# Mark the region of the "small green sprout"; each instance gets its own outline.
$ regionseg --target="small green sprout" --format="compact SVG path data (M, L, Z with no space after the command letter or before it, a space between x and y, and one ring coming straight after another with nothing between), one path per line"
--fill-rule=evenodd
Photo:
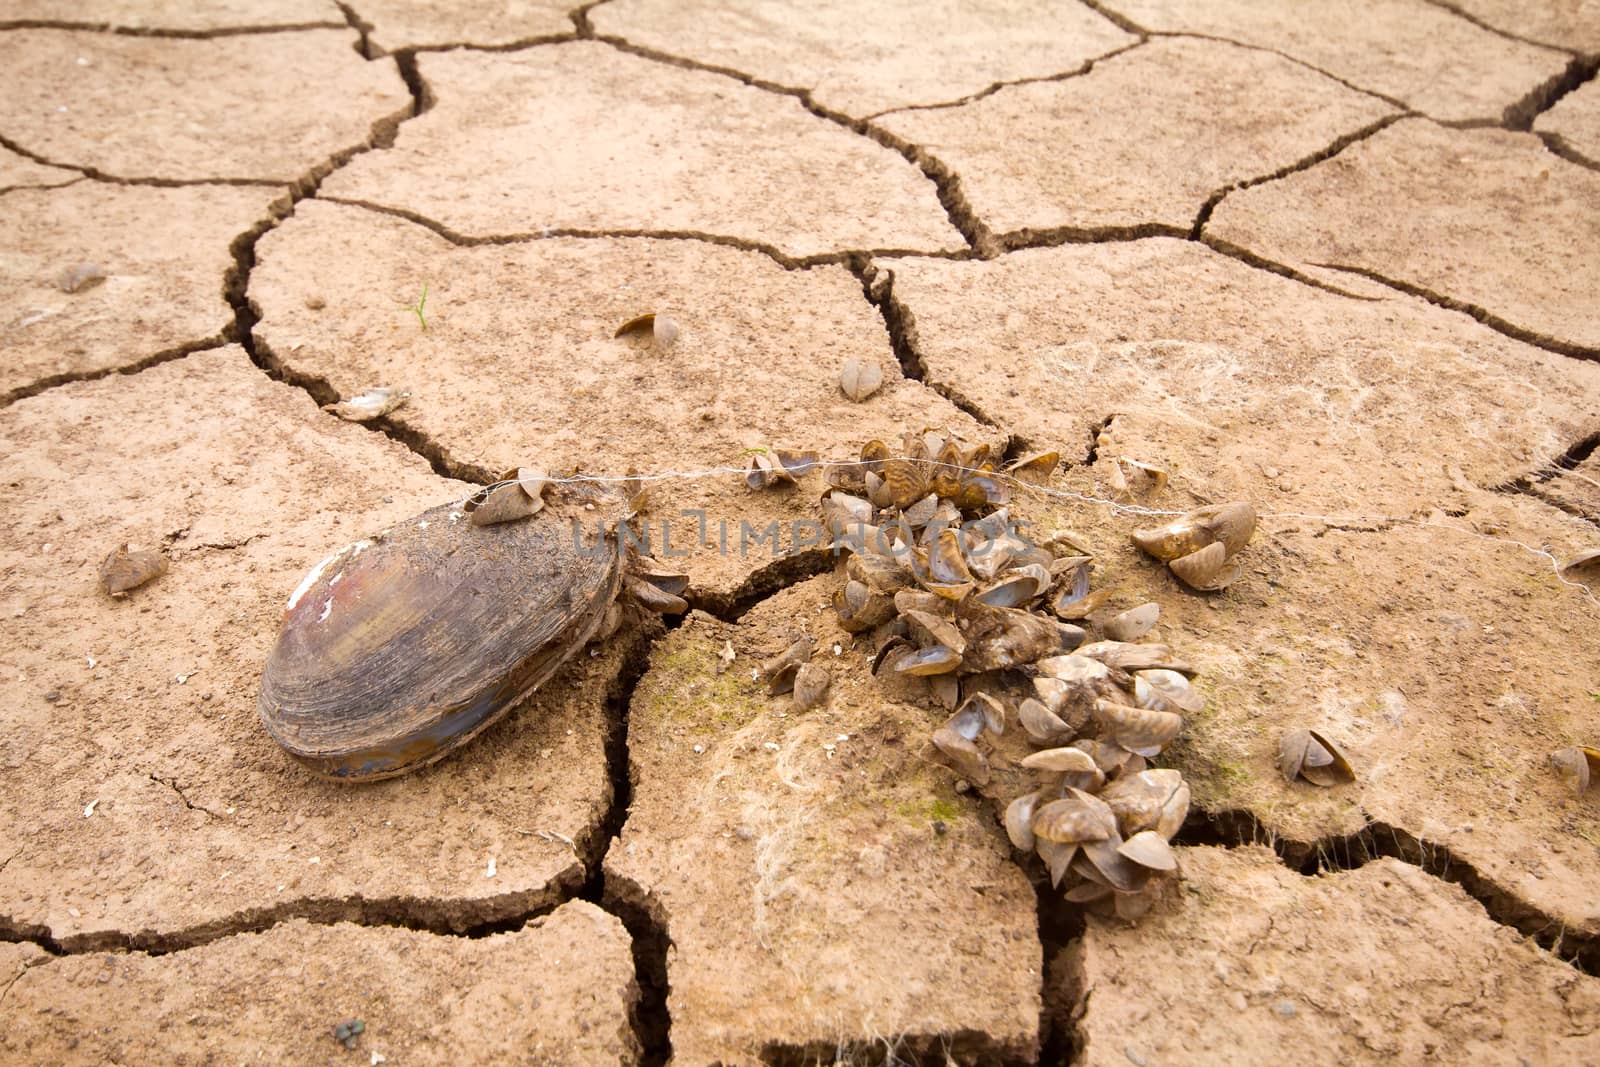
M417 317L422 330L426 333L427 325L424 312L428 290L428 283L424 282L420 296L416 304L401 305L401 309L413 312Z

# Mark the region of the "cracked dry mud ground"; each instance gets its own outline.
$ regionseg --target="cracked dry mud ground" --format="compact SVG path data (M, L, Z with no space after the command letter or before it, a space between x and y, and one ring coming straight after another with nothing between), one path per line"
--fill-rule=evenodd
M1381 0L1311 7L1190 0L599 3L273 0L11 0L0 27L0 558L0 1062L318 1062L1163 1064L1269 1062L1293 1046L1342 1062L1594 1063L1600 1054L1600 797L1567 795L1543 762L1553 748L1600 741L1600 593L1558 581L1551 564L1600 543L1600 8L1591 0ZM827 557L786 537L738 551L738 525L815 518L817 482L756 497L728 476L655 482L652 515L697 509L732 528L732 552L677 525L695 611L678 624L632 627L577 658L532 699L452 758L410 776L356 789L313 780L270 743L256 720L255 689L289 589L328 550L450 498L520 462L657 473L733 465L753 446L810 446L829 458L928 425L1008 451L1060 450L1059 498L1018 505L1026 520L1089 538L1116 607L1160 601L1160 635L1196 664L1208 704L1169 753L1195 788L1178 890L1136 927L1076 914L1015 856L992 811L923 753L937 713L884 694L827 605L840 580ZM1106 505L1123 457L1174 472L1155 509L1247 498L1264 514L1240 581L1220 595L1188 594L1127 544L1134 517ZM1285 785L1273 766L1279 731L1304 723L1346 741L1360 781L1328 793ZM802 714L750 681L750 666L805 632L835 676L828 702ZM98 561L123 541L163 551L170 572L123 601L98 593ZM321 408L380 383L410 389L409 404L363 427ZM622 319L659 306L683 325L665 351L610 336ZM885 388L856 406L834 384L847 358L881 363ZM106 277L66 293L61 273L88 262ZM366 1023L348 1050L331 1033L350 1018Z

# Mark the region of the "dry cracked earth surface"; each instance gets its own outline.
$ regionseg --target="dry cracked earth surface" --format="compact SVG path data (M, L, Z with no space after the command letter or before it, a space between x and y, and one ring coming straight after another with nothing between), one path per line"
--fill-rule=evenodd
M1335 5L1167 0L917 2L625 0L460 5L431 0L8 0L0 20L0 784L0 1062L1098 1065L1274 1062L1298 1046L1339 1064L1600 1062L1600 789L1574 797L1545 762L1556 748L1600 742L1600 594L1556 567L1600 543L1600 13L1594 0L1373 0ZM312 778L261 730L256 694L291 589L326 551L465 494L517 464L663 476L725 468L775 444L848 459L865 441L929 427L1017 456L1058 451L1053 491L1017 503L1027 522L1078 531L1116 610L1151 599L1208 701L1164 758L1191 781L1195 807L1177 839L1181 880L1139 924L1080 914L924 743L944 714L873 681L870 645L842 630L829 604L843 576L807 536L821 481L757 495L728 473L651 480L647 516L691 579L688 616L623 626L458 754L409 776L357 787ZM1128 542L1139 515L1241 498L1262 514L1239 581L1220 593L1190 593ZM1276 769L1279 734L1304 725L1343 741L1359 777L1334 791L1286 783ZM823 705L802 712L752 678L752 665L809 635L834 679ZM118 600L99 591L100 560L123 542L164 556L166 574ZM327 410L377 385L408 390L405 405L360 425ZM612 334L624 319L660 309L681 326L671 346ZM838 387L847 360L880 366L883 388L855 404Z

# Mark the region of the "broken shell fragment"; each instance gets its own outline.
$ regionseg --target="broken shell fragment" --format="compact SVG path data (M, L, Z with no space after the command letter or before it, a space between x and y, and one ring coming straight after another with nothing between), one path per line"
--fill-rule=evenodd
M883 375L881 367L876 361L851 358L845 361L841 371L840 386L845 395L852 401L858 403L862 402L872 395L883 385Z
M1341 751L1323 735L1311 730L1299 729L1287 732L1283 737L1280 746L1279 769L1291 784L1299 778L1324 788L1356 781L1353 769Z
M1552 753L1550 761L1564 784L1575 794L1582 794L1595 782L1600 780L1600 750L1585 746L1575 746Z
M1126 610L1106 621L1104 631L1107 638L1123 642L1130 642L1142 637L1154 627L1160 616L1160 606L1152 602Z
M831 674L826 666L810 662L800 665L793 678L793 705L798 710L808 710L821 704L831 683Z
M342 419L355 422L367 422L386 415L402 406L408 401L410 393L402 389L390 387L374 387L346 400L324 406L323 410L330 411Z
M281 632L263 671L258 706L265 730L291 755L325 777L357 782L391 777L435 761L470 740L548 680L600 630L621 588L625 571L617 540L607 534L593 548L575 543L570 522L582 512L566 505L548 508L526 521L483 526L449 521L455 505L445 504L398 525L387 536L346 546L313 568L289 599Z
M126 542L110 553L102 563L99 570L99 583L104 593L115 598L125 597L128 591L139 587L167 572L169 562L156 550L130 551Z

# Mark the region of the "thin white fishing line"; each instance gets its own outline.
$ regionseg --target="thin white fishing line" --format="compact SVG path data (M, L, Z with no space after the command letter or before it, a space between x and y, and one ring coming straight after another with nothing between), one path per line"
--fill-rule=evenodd
M1510 537L1484 533L1452 524L1403 516L1360 514L1333 515L1310 512L1258 511L1258 520L1291 520L1312 522L1331 527L1354 525L1403 526L1431 529L1515 548L1546 562L1557 582L1578 591L1592 604L1600 607L1600 601L1587 585L1564 577L1561 562L1552 552ZM1162 509L1038 484L1008 474L928 459L919 462L965 474L979 474L1011 485L1024 492L1113 510L1122 514L1151 518L1174 518L1189 513L1185 510ZM548 485L619 485L701 480L713 478L743 477L751 471L747 465L725 465L686 470L672 470L615 475L580 473L559 477L547 476L545 480ZM818 469L833 465L859 465L859 456L842 459L818 459L813 466ZM462 503L482 490L481 486L460 499Z

